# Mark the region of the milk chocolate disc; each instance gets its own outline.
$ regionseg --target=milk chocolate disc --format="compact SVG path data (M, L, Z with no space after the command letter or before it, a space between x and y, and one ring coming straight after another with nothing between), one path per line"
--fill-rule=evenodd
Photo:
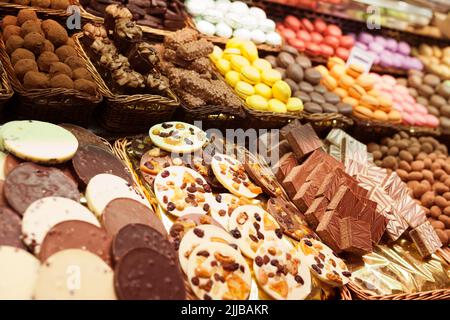
M90 179L99 174L105 173L115 175L124 179L129 183L132 184L131 178L125 166L117 157L101 148L92 145L80 146L72 161L73 167L80 180L87 184L89 183Z
M83 249L97 255L104 260L107 264L111 265L111 258L110 253L112 238L109 237L105 230L87 222L76 220L68 220L60 223L51 228L49 232L46 235L40 249L39 258L41 262L45 262L52 255L60 251L68 249Z
M142 176L146 182L153 186L153 182L157 174L161 172L163 169L173 165L172 159L169 153L158 148L153 148L145 153L141 158L140 163L140 171Z
M169 232L169 238L173 243L176 251L178 249L181 241L184 236L188 231L197 226L202 225L209 224L217 226L222 227L220 223L208 215L196 214L188 214L180 217L175 221L171 228Z
M167 238L156 230L144 224L128 224L119 231L115 237L112 244L112 251L113 257L116 262L120 260L126 253L135 248L149 248L155 250L160 254L177 263L177 256L171 243L167 239Z
M5 182L4 180L0 180L0 207L7 206L8 206L7 200L6 199L4 195L4 186Z
M15 212L10 209L6 207L2 206L0 209L0 246L10 246L19 248L26 249L26 248L22 241L21 221L19 217Z
M150 208L135 200L127 198L117 198L108 203L102 214L102 223L107 232L110 236L114 236L126 225L135 223L148 225L164 235L168 235L161 221Z
M92 145L94 145L108 151L108 147L106 146L104 141L98 136L92 132L91 131L79 126L71 124L61 124L58 126L60 126L72 133L75 136L79 143L79 146Z
M128 252L119 262L115 270L114 285L119 299L124 300L182 300L186 299L185 287L183 278L177 264L163 255L160 255L158 251L147 248L137 248Z
M252 180L259 186L268 194L271 196L280 196L282 193L282 189L272 171L269 169L262 166L261 165L254 155L247 154L245 159L244 166L245 170Z
M23 214L30 204L39 199L52 196L69 198L75 201L79 201L80 195L76 184L61 171L55 168L42 166L31 163L23 163L11 172L6 179L4 189L5 196L10 206L20 214Z
M4 164L4 174L6 178L13 169L14 169L22 163L22 160L18 158L11 154L7 154Z

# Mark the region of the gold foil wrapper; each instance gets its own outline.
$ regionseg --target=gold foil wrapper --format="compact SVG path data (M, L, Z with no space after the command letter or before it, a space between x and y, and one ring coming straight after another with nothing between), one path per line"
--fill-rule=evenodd
M442 289L450 287L450 267L440 257L435 254L428 259L424 260L420 255L415 245L407 240L403 239L389 245L377 245L372 253L364 255L360 261L346 261L353 274L353 282L359 286L362 290L368 291L375 295L386 295L404 293L411 293L425 291Z

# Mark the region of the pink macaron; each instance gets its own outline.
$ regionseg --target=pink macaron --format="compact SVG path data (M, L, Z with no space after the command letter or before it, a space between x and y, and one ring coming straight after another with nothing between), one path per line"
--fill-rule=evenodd
M414 125L415 123L415 119L411 114L404 112L402 114L402 119L403 123L405 123L407 125Z
M410 113L414 113L415 112L415 108L414 105L404 102L402 103L401 104L403 108L404 112Z
M439 119L433 115L429 114L427 115L425 115L425 119L426 125L430 127L435 128L439 126Z
M405 86L401 85L396 84L398 85L395 86L395 90L400 93L406 95L410 94L409 93L408 90Z
M424 115L428 114L428 111L426 107L418 103L414 104L414 106L416 113L422 114Z
M405 101L412 104L416 103L416 100L411 95L407 94L405 97Z
M393 107L394 109L401 112L405 110L404 109L402 105L403 104L395 103L394 102Z
M426 124L426 121L424 115L419 113L415 113L411 115L414 117L415 121L415 125L420 126L422 126Z
M380 78L382 78L384 82L392 87L396 85L396 79L393 77L389 75L384 75Z

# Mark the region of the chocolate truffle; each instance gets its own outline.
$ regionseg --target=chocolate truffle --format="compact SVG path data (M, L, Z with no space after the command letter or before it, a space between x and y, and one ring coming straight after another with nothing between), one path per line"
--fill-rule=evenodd
M25 21L30 20L37 20L38 18L36 14L35 10L29 9L23 9L19 11L17 17L17 23L20 27Z
M48 72L51 64L59 61L58 57L54 53L47 51L46 51L42 53L37 60L37 61L40 71L47 72Z
M65 61L64 59L64 63L68 65L73 70L74 70L81 67L85 67L85 63L84 62L80 57L76 56L70 56L72 57L68 57Z
M83 79L79 79L74 81L74 89L88 94L93 96L96 94L97 88L96 84L92 81L87 80Z
M44 34L41 28L41 22L38 20L27 20L21 27L21 36L24 37L28 34L32 32L36 32L41 34L43 35Z
M74 70L73 69L73 74L72 76L74 80L81 79L92 80L92 78L89 72L86 68L78 68Z
M23 38L17 35L13 35L9 37L9 38L6 42L6 50L8 54L11 54L13 52L17 49L22 47L24 42Z
M14 70L15 74L20 81L22 81L25 74L29 71L38 71L38 67L34 59L24 59L19 62L14 66Z
M60 62L55 62L50 65L49 74L53 76L60 74L64 74L70 77L72 77L72 70L69 66L64 63Z
M6 26L11 25L17 25L17 17L15 16L10 15L6 15L2 20L2 30L4 30Z
M51 8L54 9L66 10L67 8L70 4L69 0L52 0L51 3Z
M19 61L23 59L30 59L35 60L35 55L30 51L26 49L22 48L17 48L11 55L11 62L13 66Z
M58 74L54 76L53 76L50 81L50 86L53 88L63 88L72 89L74 88L74 84L71 78L64 74Z
M31 0L31 5L35 7L46 8L50 7L51 3L51 0Z
M49 80L47 74L39 72L34 71L30 71L25 74L23 83L26 89L44 89L49 87Z
M9 25L7 26L6 26L2 34L4 42L5 41L6 41L13 35L21 35L21 28L17 26L13 25Z
M34 32L30 32L32 33L29 33L25 36L23 46L27 49L31 51L36 54L40 54L41 50L44 45L45 41L45 38L40 33Z
M68 57L73 56L77 56L77 52L76 51L73 47L67 45L63 45L61 46L55 50L55 53L58 57L60 61L65 61Z

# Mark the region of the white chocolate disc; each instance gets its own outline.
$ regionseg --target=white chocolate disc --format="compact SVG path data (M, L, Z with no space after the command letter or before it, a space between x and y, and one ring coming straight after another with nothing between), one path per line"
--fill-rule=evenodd
M155 125L149 130L149 136L154 144L165 151L177 153L190 153L201 149L207 141L206 133L197 127L187 123L181 122L173 121L171 122L167 122Z
M300 260L300 256L296 250L292 245L282 241L278 241L274 242L266 241L258 249L253 265L253 269L258 283L263 290L273 298L279 300L303 300L311 293L311 276L309 268L305 261Z
M238 197L254 198L262 192L261 188L255 185L249 178L242 163L230 156L222 154L215 154L211 162L211 167L217 179L225 188Z
M193 228L188 231L181 240L178 252L180 264L184 273L187 273L187 268L189 257L192 252L195 248L201 244L206 243L222 243L232 245L235 250L239 250L238 248L237 241L228 233L219 227L212 225L200 225Z
M331 249L320 241L310 238L303 238L297 246L297 250L301 256L303 261L307 263L311 271L321 280L333 286L342 286L348 283L351 276L347 266L343 260L337 257Z
M250 268L241 254L228 245L220 243L204 243L196 248L189 257L188 268L188 279L193 291L199 299L208 300L206 299L221 300L247 300L250 293L252 281L251 277ZM205 290L205 284L208 288L208 281L210 285L211 290Z
M234 210L229 220L229 230L232 236L237 239L240 248L244 255L254 260L256 252L263 242L268 241L276 241L282 239L282 231L279 225L271 215L260 207L253 205L243 205L245 206L240 206Z
M40 264L39 260L26 251L21 249L7 246L0 246L0 300L28 300L32 299L39 268Z
M204 178L197 172L191 169L181 166L171 166L166 168L155 177L154 184L154 192L160 206L167 212L173 215L178 216L189 214L207 214L210 208L210 204L212 196L211 189Z
M128 198L136 200L147 206L149 206L148 202L133 189L126 180L114 175L108 174L98 174L89 181L86 190L85 195L89 209L94 212L97 216L101 216L104 209L109 202L117 198Z
M28 207L23 216L22 225L22 233L24 237L24 241L36 254L40 252L40 247L47 233L52 227L61 222L71 220L78 220L87 222L99 227L101 226L94 214L81 204L70 199L61 197L46 197L35 201Z
M47 259L40 268L35 291L35 299L40 300L115 300L116 298L113 282L114 275L113 271L101 258L94 254L84 250L78 249L68 249L56 253Z
M234 209L239 205L240 199L234 195L229 193L222 193L215 196L211 205L211 209L210 213L212 218L219 222L225 230L228 230L229 222L229 218Z
M65 162L71 159L78 149L78 142L75 136L67 130L59 126L45 122L30 120L25 121L13 121L6 124L2 127L1 133L5 149L21 159L34 162L46 164L56 164Z
M6 157L7 157L7 153L0 151L0 180L5 180L5 171L4 169Z

